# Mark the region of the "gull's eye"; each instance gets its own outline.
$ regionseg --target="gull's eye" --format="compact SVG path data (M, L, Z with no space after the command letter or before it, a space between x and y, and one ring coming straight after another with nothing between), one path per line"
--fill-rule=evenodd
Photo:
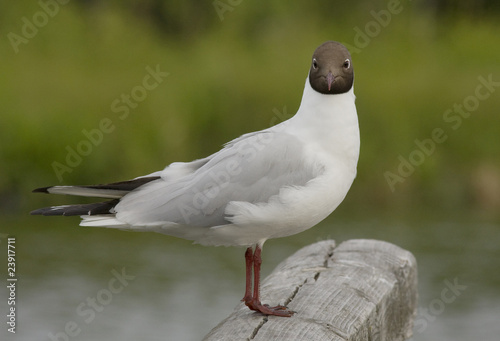
M313 69L317 69L318 68L318 64L316 58L313 58L312 65Z
M346 59L343 64L343 66L345 69L349 69L351 65L351 63L349 59Z

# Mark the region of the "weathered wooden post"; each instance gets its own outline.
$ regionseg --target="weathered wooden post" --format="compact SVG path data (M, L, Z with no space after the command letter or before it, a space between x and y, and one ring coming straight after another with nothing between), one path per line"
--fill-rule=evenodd
M333 240L326 240L305 247L284 261L266 278L261 287L262 300L273 305L278 304L286 305L297 313L289 318L262 315L251 311L241 303L234 312L211 331L203 340L209 341L234 340L339 340L369 340L392 341L409 339L412 334L413 322L417 307L417 267L415 258L411 253L387 242L371 240L351 240L341 243L337 248Z

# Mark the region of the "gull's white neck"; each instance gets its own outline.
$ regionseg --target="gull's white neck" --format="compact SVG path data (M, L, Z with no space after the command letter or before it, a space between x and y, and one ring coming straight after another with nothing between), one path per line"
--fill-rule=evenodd
M356 165L359 157L360 139L357 113L355 105L355 97L352 87L348 92L343 94L329 95L322 94L312 89L307 78L300 107L295 116L286 122L288 130L298 137L316 145L319 151L321 150L334 157L336 156L350 165Z

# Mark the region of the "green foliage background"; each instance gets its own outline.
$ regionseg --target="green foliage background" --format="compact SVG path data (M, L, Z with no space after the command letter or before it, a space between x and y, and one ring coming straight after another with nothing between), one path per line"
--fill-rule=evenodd
M479 76L500 81L500 20L494 3L482 2L483 6L454 6L438 1L417 2L399 1L401 12L393 15L362 48L356 42L357 29L366 32L367 25L377 23L373 14L387 9L391 1L352 1L341 4L329 1L210 1L201 3L194 1L72 1L59 7L58 12L16 53L8 37L9 32L22 35L23 17L30 19L42 9L37 1L3 2L0 6L0 198L2 214L23 215L35 207L69 201L29 193L33 188L52 184L90 184L124 180L158 170L175 161L189 161L217 151L223 143L244 133L265 128L275 121L275 110L293 115L299 105L312 51L325 40L336 40L360 49L352 52L356 75L355 88L362 140L358 177L341 210L346 214L378 214L399 215L437 212L451 216L457 212L470 211L488 219L499 219L500 197L499 88L454 131L443 119L443 113L475 92ZM442 128L449 137L402 183L396 184L394 193L383 176L387 170L397 174L400 156L406 159L416 148L415 139L428 139L435 128ZM115 127L71 173L65 173L60 183L51 165L55 161L64 163L68 146L75 148L85 137L81 131L96 129L103 118L111 119ZM170 75L122 121L109 107L113 101L142 83L146 66L158 66ZM219 16L214 5L221 2L229 9Z

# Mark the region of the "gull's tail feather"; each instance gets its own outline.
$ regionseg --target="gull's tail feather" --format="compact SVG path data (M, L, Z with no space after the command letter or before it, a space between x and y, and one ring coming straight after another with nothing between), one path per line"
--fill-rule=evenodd
M97 215L95 216L82 216L82 220L79 226L92 227L108 227L113 228L128 229L128 224L121 222L116 219L111 215Z
M159 179L161 176L148 176L127 181L117 182L113 183L87 186L54 186L39 188L32 191L35 192L53 194L61 194L88 197L92 197L109 198L114 200L102 202L86 204L69 205L55 206L38 209L29 213L33 215L56 216L54 215L71 216L79 215L81 216L104 215L114 214L113 208L118 204L119 199L131 191L149 182Z

